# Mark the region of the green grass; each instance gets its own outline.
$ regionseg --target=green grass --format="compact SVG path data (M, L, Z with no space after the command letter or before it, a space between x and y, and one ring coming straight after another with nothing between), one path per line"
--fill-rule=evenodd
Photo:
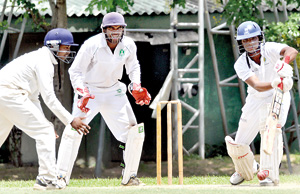
M218 176L184 177L184 186L178 185L178 178L173 178L173 186L167 185L167 177L163 177L161 186L157 186L156 182L156 178L139 178L148 186L142 187L121 187L120 185L121 179L77 179L71 180L70 185L65 190L53 191L44 191L48 194L56 193L67 194L86 194L90 193L97 194L136 194L134 193L143 194L195 194L200 193L227 194L243 193L241 194L250 193L261 193L266 194L270 193L274 194L278 193L282 194L283 192L288 194L299 193L300 187L300 175L280 175L280 185L275 187L259 187L257 178L256 177L251 181L245 182L239 186L231 186L229 182L229 176ZM34 182L33 180L29 181L0 181L0 194L30 194L41 193L41 191L35 191L32 189Z

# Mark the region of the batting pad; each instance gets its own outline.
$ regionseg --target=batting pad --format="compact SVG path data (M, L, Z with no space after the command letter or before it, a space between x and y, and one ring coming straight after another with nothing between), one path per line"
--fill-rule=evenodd
M239 144L235 143L233 139L229 136L226 136L225 139L228 154L232 159L235 166L235 170L246 180L248 181L253 179L254 175L253 162L254 164L254 156L251 150L250 149L249 145L243 144Z
M283 153L283 144L282 133L281 128L276 128L276 132L273 147L273 151L271 155L265 153L262 149L263 145L261 145L265 142L261 141L260 158L260 171L267 170L269 171L269 177L274 183L276 186L279 182L279 167L282 159ZM261 137L262 136L266 133L261 133ZM260 138L263 139L263 137Z
M145 124L141 123L139 124L134 126L130 128L128 134L127 141L125 145L125 151L124 156L125 168L123 172L123 175L122 184L127 184L130 179L131 175L135 175L136 177L140 161L142 150L144 139L145 134L144 133L144 125Z

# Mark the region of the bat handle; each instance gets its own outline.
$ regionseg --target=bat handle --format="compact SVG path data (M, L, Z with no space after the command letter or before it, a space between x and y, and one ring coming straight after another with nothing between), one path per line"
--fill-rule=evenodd
M289 64L290 60L290 56L286 56L284 59L284 62L288 64ZM283 83L282 82L283 78L281 78L281 83L278 84L278 89L279 87L282 91L283 89Z
M283 81L282 83L283 79L281 76L280 80L281 78L281 81L278 85L278 89L279 87L282 91L283 89Z

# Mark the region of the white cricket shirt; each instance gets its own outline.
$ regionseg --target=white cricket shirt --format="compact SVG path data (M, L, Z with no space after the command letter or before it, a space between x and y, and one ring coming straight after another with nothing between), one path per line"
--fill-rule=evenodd
M85 84L101 88L107 88L112 86L118 82L122 78L123 72L123 66L125 65L126 72L132 82L139 84L140 82L140 65L136 54L137 50L136 46L134 42L131 38L124 36L121 42L119 42L113 53L108 46L104 34L100 33L86 40L79 50L77 55L72 65L69 70L70 76L71 81L74 89L79 88L83 88Z
M261 60L261 64L259 65L257 64L253 61L246 55L246 52L243 53L234 64L234 68L239 78L243 80L244 81L246 80L255 74L259 79L260 81L265 82L272 82L276 77L277 79L278 75L276 71L275 72L274 67L276 64L277 60L281 59L280 52L283 48L288 46L285 44L278 43L272 42L266 42L264 46L261 46L261 54L262 52ZM247 93L252 94L258 97L263 97L270 96L273 94L273 90L269 90L264 92L259 92L253 88L249 85L248 86ZM248 65L246 57L248 57L250 68Z
M54 114L66 125L72 122L74 118L62 105L56 97L54 90L53 82L54 72L54 68L53 64L57 64L57 62L50 50L45 46L37 50L23 55L15 59L9 63L0 70L0 86L3 87L20 90L24 90L32 101L38 101L38 96L40 93L45 103Z

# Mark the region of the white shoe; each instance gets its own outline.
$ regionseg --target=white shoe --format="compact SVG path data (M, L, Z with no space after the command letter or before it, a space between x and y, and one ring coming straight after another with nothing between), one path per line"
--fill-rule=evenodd
M260 186L275 186L274 182L269 178L268 177L264 179L265 180L260 181Z
M230 179L230 183L233 185L237 185L241 184L244 180L244 178L237 172L235 172L231 177Z
M66 180L66 176L64 176L61 174L57 176L58 182L60 182L61 185L65 185L65 187L69 185L68 184Z
M135 175L131 176L127 184L125 184L121 183L122 186L143 186L147 185L145 184L136 177L138 176L133 176Z
M56 180L53 181L45 179L43 176L37 176L36 180L36 184L35 182L33 189L36 190L50 190L59 189L63 189L67 186L64 184L61 183L63 182Z

